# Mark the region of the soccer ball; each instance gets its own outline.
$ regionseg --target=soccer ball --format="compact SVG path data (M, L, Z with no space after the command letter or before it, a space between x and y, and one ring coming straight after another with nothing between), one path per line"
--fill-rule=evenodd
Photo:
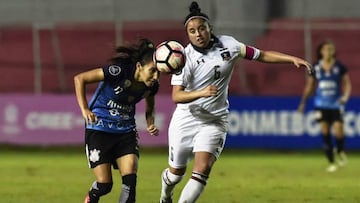
M156 50L154 56L154 61L157 68L160 72L162 72L170 74L176 74L181 73L181 71L185 64L186 60L184 47L178 42L173 40L169 40L171 41L166 41L159 44L156 48Z

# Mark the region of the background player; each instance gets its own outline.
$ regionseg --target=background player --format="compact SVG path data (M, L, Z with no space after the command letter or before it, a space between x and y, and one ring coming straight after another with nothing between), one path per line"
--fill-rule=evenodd
M182 191L179 201L181 203L192 203L196 201L205 187L212 167L222 151L225 140L227 128L228 104L228 87L235 62L240 58L270 63L292 63L297 67L304 66L310 70L310 64L304 60L296 57L272 51L263 51L243 44L239 42L232 37L223 35L218 37L214 35L207 15L201 12L197 2L192 2L190 6L190 13L186 18L184 24L190 43L186 48L187 62L181 74L172 76L171 84L173 85L172 97L177 106L173 114L169 128L169 168L165 169L162 174L162 188L160 202L172 202L172 195L175 185L181 181L185 172L188 161L194 155L194 164L191 177Z
M154 96L157 92L159 87L158 81L159 73L156 68L153 61L154 46L149 40L143 39L139 44L127 47L121 46L116 48L117 56L112 59L112 64L103 68L98 68L85 72L79 74L74 77L76 94L77 100L81 110L82 114L86 121L86 130L85 137L86 153L90 168L92 168L96 179L91 188L85 200L86 203L93 203L98 202L100 197L110 192L113 184L111 170L111 165L119 169L122 179L122 190L119 203L130 203L135 202L136 184L139 151L138 150L138 138L135 121L135 104L145 97L146 101L146 111L147 131L152 135L157 135L158 130L154 123ZM86 84L100 82L98 87L89 104L89 106L86 98Z
M337 170L337 167L334 163L334 154L333 146L330 134L331 132L331 127L333 127L337 148L336 152L339 156L339 165L342 166L346 164L347 160L344 150L344 140L343 117L342 119L343 112L343 108L350 96L351 90L351 82L349 76L348 76L346 67L336 59L336 49L334 43L330 40L326 40L318 46L317 51L318 60L314 67L314 71L308 79L304 91L298 110L303 113L306 101L313 91L316 83L317 83L317 88L314 100L314 105L316 109L317 118L320 124L321 132L323 139L324 151L330 164L326 170L329 172L333 172Z

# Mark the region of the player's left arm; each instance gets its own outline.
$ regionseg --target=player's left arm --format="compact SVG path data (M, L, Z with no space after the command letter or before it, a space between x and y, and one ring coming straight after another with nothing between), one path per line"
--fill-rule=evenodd
M349 76L346 72L342 77L342 86L343 90L342 91L343 93L340 99L340 102L341 104L345 104L348 100L350 96L352 87L351 85L351 81Z
M295 65L298 68L302 67L302 66L306 68L309 73L311 73L311 64L305 60L297 57L286 54L280 52L272 51L266 51L260 50L260 52L259 56L256 60L261 62L268 63L291 63Z
M154 121L155 123L155 96L153 95L149 95L151 96L146 97L145 102L146 100L146 112L145 116L146 116L147 127L147 131L148 131L150 135L157 136L159 131L157 127L156 128Z

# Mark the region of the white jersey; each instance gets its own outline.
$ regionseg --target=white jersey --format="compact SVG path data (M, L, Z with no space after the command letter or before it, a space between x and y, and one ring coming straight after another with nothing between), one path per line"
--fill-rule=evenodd
M223 35L218 37L218 41L206 53L202 53L194 49L194 47L190 44L185 48L186 58L186 63L180 75L173 75L171 81L171 85L179 85L185 87L185 91L191 91L200 90L210 85L215 85L218 89L218 94L215 96L205 98L205 97L200 98L188 103L177 103L177 110L190 110L194 116L198 116L204 118L217 118L226 116L228 113L229 102L228 104L228 87L233 70L234 65L237 61L237 59L242 58L255 59L259 56L260 52L259 50L252 47L247 46L232 37Z

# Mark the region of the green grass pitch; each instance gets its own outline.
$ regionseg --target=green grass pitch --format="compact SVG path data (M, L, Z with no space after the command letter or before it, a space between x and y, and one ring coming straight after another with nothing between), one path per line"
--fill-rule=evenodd
M360 202L360 153L348 153L349 165L331 174L325 172L326 162L324 156L320 152L290 152L256 151L237 151L225 149L222 155L214 167L206 188L198 203L236 203L289 202L293 203L302 202L310 202L319 203L323 202L344 203ZM85 156L81 147L75 147L68 149L15 149L7 148L0 150L0 172L1 176L0 197L0 202L9 203L25 202L30 203L76 203L83 202L84 197L93 180L93 173L88 169ZM137 203L157 203L160 191L160 173L167 165L167 151L160 149L142 149L138 176ZM117 202L120 191L121 179L117 171L113 171L114 185L112 192L102 198L100 202L108 203ZM190 171L188 167L187 176L177 187L174 195L176 201L179 196L182 188L186 182Z

